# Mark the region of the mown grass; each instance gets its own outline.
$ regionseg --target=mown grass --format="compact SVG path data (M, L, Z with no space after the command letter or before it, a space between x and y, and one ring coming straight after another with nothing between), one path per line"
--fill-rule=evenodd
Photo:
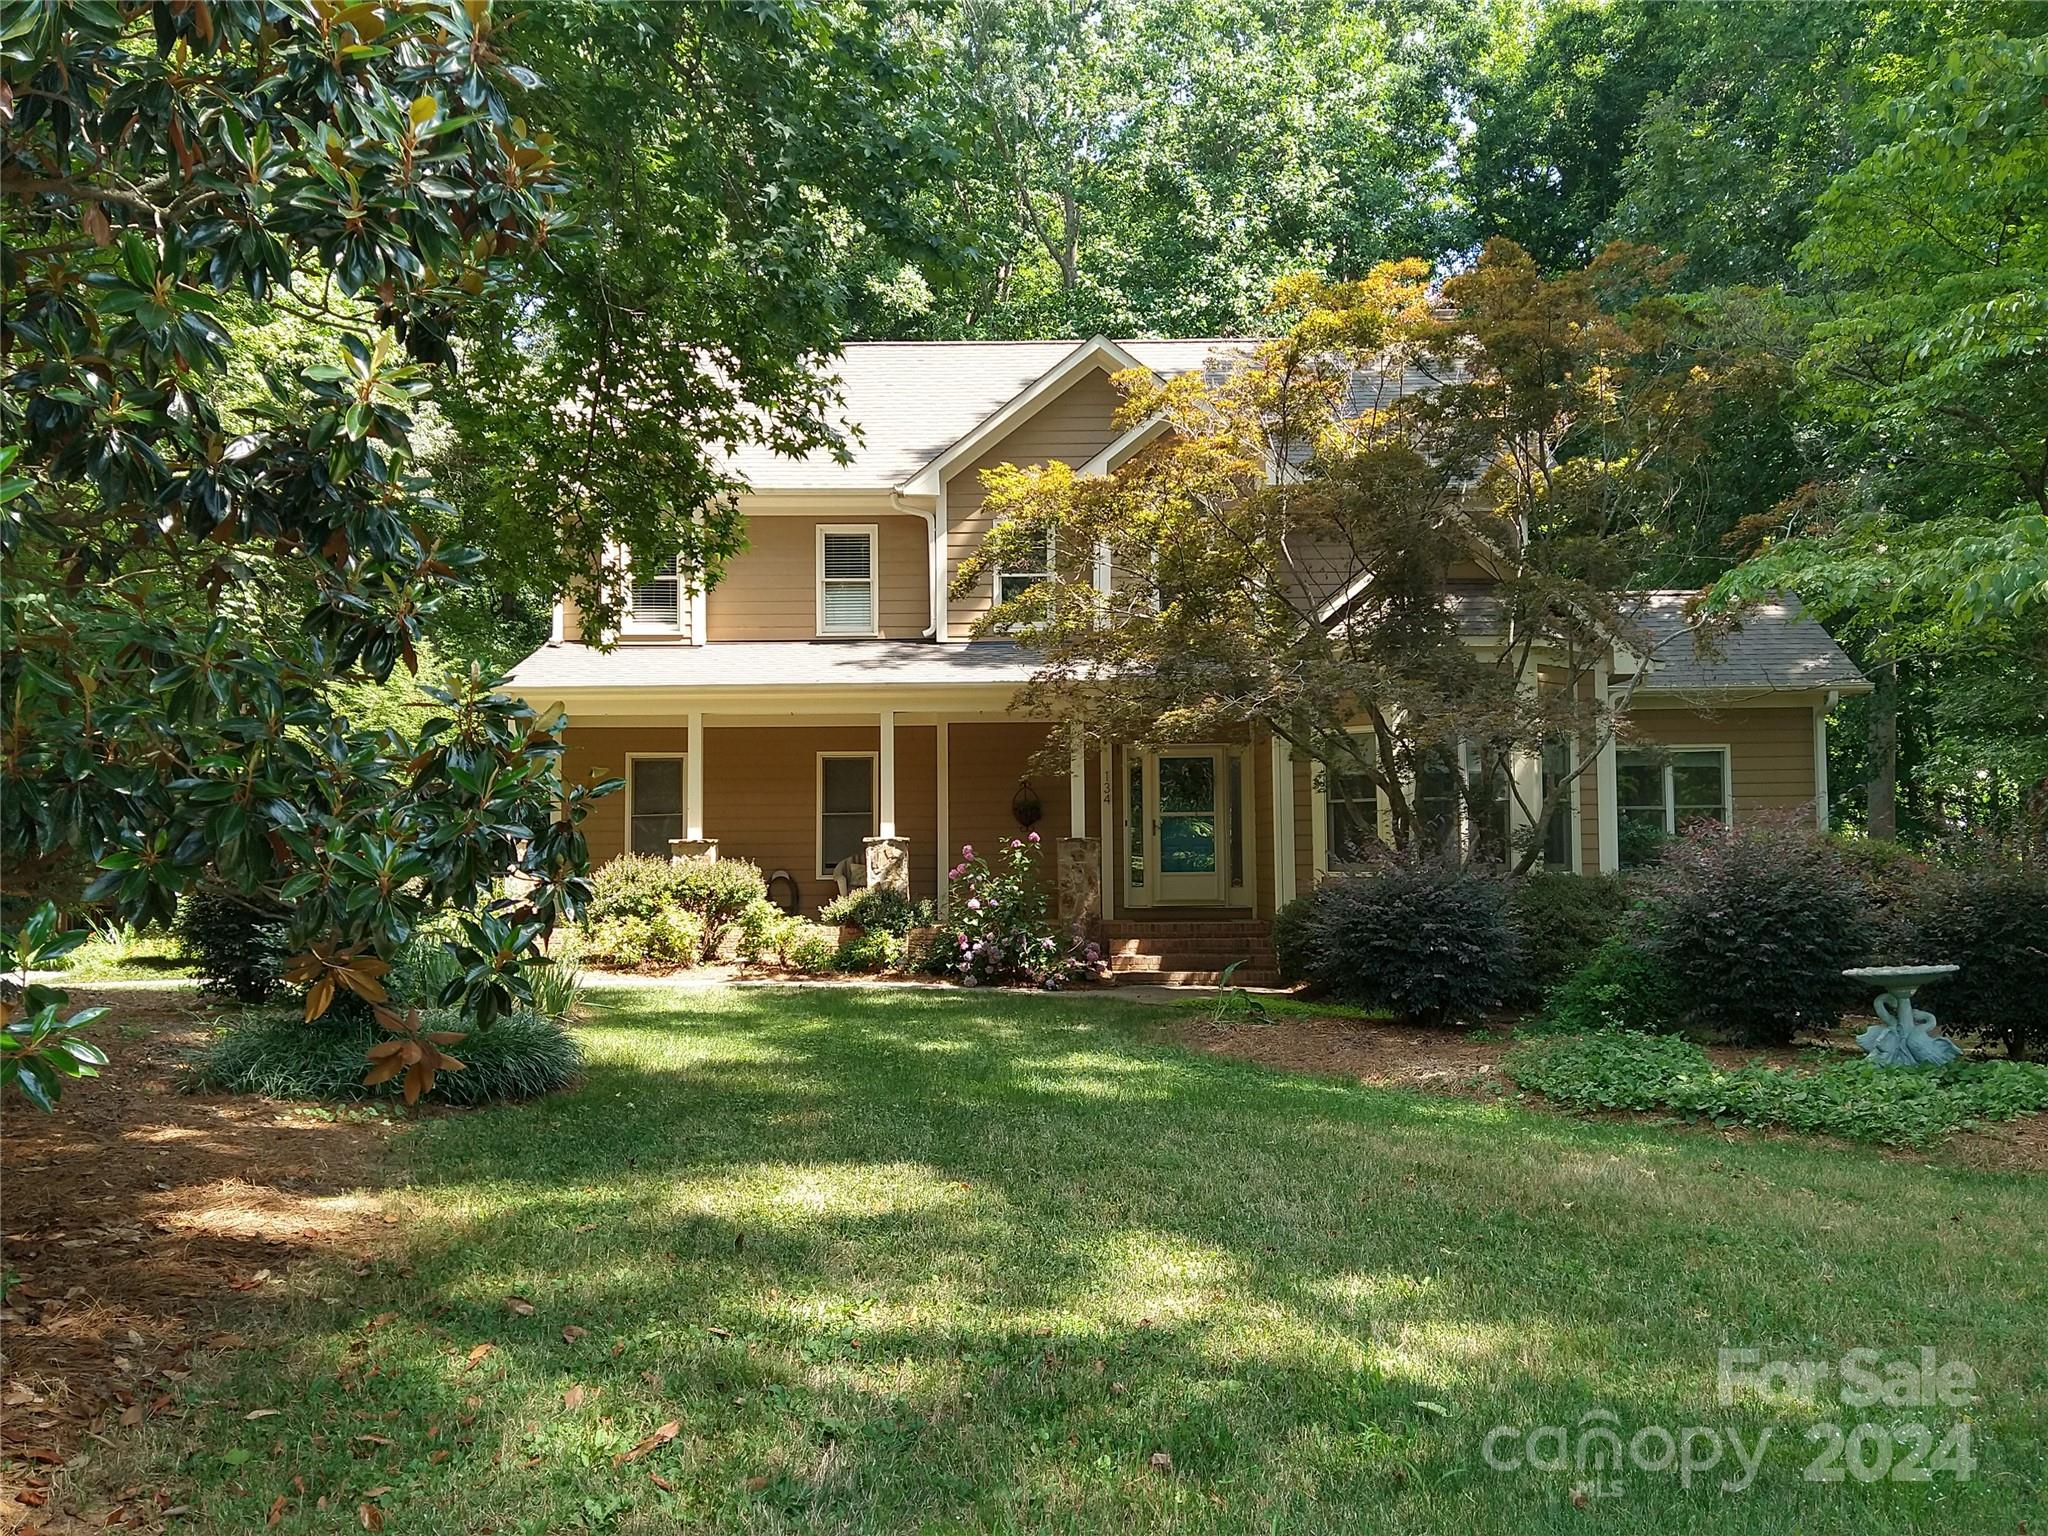
M198 971L175 937L164 932L123 929L95 935L65 957L62 966L65 981L144 980L195 976Z
M574 1093L527 1106L428 1118L400 1136L399 1251L364 1275L311 1278L262 1340L191 1383L191 1419L149 1430L195 1531L258 1530L280 1498L280 1531L361 1529L368 1504L391 1531L1163 1531L1728 1532L2011 1531L2040 1512L2048 1413L2041 1289L2048 1209L2040 1182L1805 1144L1715 1138L1275 1073L1150 1042L1142 1009L1110 1000L937 991L597 990L583 1036L589 1075ZM1929 1347L1977 1373L1969 1480L1805 1482L1816 1420L1919 1419L1940 1432L1960 1411L1860 1412L1715 1395L1716 1351L1726 1345L1807 1360ZM1710 1425L1775 1436L1751 1491L1632 1471L1620 1495L1574 1506L1575 1474L1489 1471L1481 1442L1495 1424L1574 1426L1603 1409L1625 1427ZM671 1422L675 1436L623 1465L615 1459Z

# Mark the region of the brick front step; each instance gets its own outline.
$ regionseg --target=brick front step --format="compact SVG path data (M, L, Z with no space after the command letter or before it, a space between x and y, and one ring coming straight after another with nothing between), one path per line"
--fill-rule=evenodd
M1271 951L1245 950L1189 946L1160 952L1117 952L1110 955L1111 969L1119 971L1140 971L1221 969L1233 963L1244 962L1247 968L1277 970L1277 960Z
M1221 970L1195 969L1172 970L1142 971L1117 970L1113 973L1114 985L1214 986L1222 984ZM1232 985L1251 987L1278 987L1281 980L1277 971L1242 968L1232 976Z
M1104 924L1104 934L1110 940L1155 940L1196 938L1247 941L1269 939L1271 925L1263 920L1173 920L1152 922L1138 921L1115 921Z

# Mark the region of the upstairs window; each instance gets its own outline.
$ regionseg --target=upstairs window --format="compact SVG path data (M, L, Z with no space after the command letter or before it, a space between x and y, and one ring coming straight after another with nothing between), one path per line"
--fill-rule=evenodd
M1017 557L1019 564L999 569L995 578L997 604L1010 602L1051 576L1053 566L1052 547L1049 533L1041 533L1030 551Z
M871 636L878 632L876 589L876 530L874 526L820 526L818 537L818 633L822 635Z
M677 557L671 556L647 579L634 583L625 628L626 633L655 634L673 634L681 631L683 614L682 590Z

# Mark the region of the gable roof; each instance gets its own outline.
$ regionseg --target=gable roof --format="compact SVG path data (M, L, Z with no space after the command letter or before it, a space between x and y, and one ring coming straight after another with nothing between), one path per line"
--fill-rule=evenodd
M1806 616L1796 598L1770 599L1742 609L1739 626L1714 641L1711 653L1704 653L1686 638L1686 606L1699 596L1694 591L1650 591L1634 620L1649 636L1650 669L1641 686L1644 692L1668 692L1754 690L1763 691L1830 689L1845 693L1869 693L1871 685L1818 621Z
M745 445L726 462L756 490L895 490L981 428L988 420L1094 343L1086 339L1021 342L851 342L830 366L841 384L840 420L861 434L849 443L851 462L841 465L823 450L792 460L757 444ZM1202 368L1214 354L1246 345L1242 339L1212 338L1116 341L1097 338L1165 377Z

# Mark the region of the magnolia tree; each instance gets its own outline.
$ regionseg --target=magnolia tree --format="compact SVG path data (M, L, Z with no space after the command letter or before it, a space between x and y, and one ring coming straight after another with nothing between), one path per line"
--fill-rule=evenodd
M1013 634L1044 657L1029 694L1080 732L1139 742L1198 739L1259 720L1317 763L1377 790L1397 846L1535 863L1547 828L1611 737L1644 665L1606 694L1615 649L1646 664L1661 647L1710 643L1709 620L1689 614L1651 634L1626 587L1647 533L1688 486L1703 424L1723 381L1666 288L1674 268L1643 248L1613 247L1585 268L1547 279L1512 242L1493 241L1474 268L1435 287L1423 262L1387 262L1359 281L1290 280L1274 296L1275 338L1219 354L1210 368L1162 380L1140 369L1119 378L1133 451L1106 476L1086 477L1064 464L989 472L993 533L958 576L963 591L991 568L1039 569L1049 544L1054 576L993 609L983 630ZM1545 747L1574 746L1564 772L1541 772Z
M363 729L335 710L333 684L412 666L425 619L478 560L421 532L435 506L412 455L416 413L465 313L510 302L509 285L551 238L561 183L548 142L528 131L510 96L536 82L505 58L486 3L351 5L275 0L275 4L87 4L20 8L0 28L6 303L0 417L12 462L0 465L5 594L0 852L9 897L39 911L9 946L14 957L55 953L50 910L106 909L130 921L164 920L195 880L216 880L254 905L286 907L292 978L305 984L309 1020L345 991L381 1005L386 958L436 910L469 914L454 947L463 968L443 999L483 1025L526 999L544 932L585 898L581 819L594 786L563 786L560 730L472 672L423 691L413 729ZM53 995L38 991L8 1034L7 1078L47 1105L62 1075L83 1064ZM291 315L322 343L319 362L274 370L253 402L236 372L250 328ZM430 1084L437 1041L385 1009L411 1097ZM507 875L524 894L489 901Z

